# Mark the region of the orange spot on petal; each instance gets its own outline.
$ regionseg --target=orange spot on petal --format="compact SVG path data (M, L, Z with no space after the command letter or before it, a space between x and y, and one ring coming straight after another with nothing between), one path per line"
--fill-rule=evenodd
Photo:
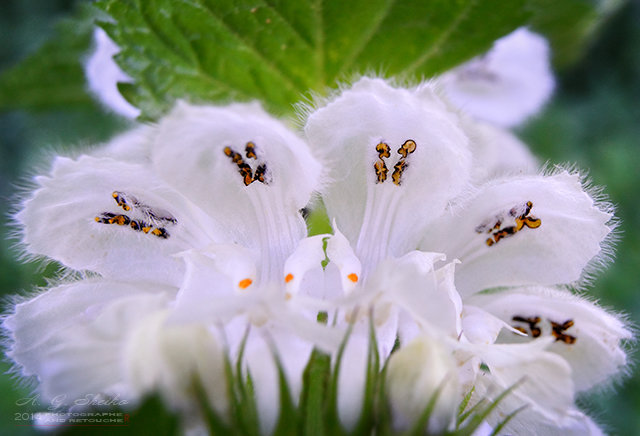
M252 284L252 280L248 278L242 280L238 283L238 287L242 289L246 289L248 287Z
M353 282L356 283L358 280L359 279L357 274L353 273L350 274L346 277Z
M294 277L293 274L290 273L285 276L285 283L288 283L293 280Z

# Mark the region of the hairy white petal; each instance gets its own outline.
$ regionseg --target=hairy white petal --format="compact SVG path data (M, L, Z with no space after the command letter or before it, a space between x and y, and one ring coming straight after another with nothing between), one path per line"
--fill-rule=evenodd
M179 103L170 114L160 122L152 159L154 170L165 180L198 205L233 237L232 242L262 251L261 280L280 283L285 259L292 253L300 239L306 236L306 226L298 211L306 205L319 180L321 166L312 156L304 143L282 123L264 112L258 104L236 104L225 107L197 106ZM241 173L240 165L247 165L245 176ZM246 146L253 144L253 157ZM262 164L263 180L258 180Z
M570 283L580 279L584 269L593 258L601 253L603 241L612 229L608 224L612 216L609 212L601 210L582 188L579 176L564 172L553 176L531 176L500 180L488 183L479 189L475 195L464 202L455 214L445 215L426 233L421 245L422 249L443 252L450 258L459 258L462 262L456 274L456 285L463 297L490 287L534 284L549 285ZM527 201L532 203L527 218L531 221L540 220L538 227L524 225L518 232L507 234L517 223L516 217L525 213ZM503 238L497 237L497 233L504 233Z
M511 127L519 124L539 111L549 98L554 88L554 80L550 64L550 53L547 41L542 37L523 28L521 28L496 41L489 52L462 65L446 73L441 77L447 96L463 110L477 118L505 127Z
M36 375L41 383L40 388L45 399L50 400L57 396L64 399L64 404L72 404L75 399L88 395L109 394L132 395L127 385L123 383L122 353L127 336L136 324L143 321L150 314L165 307L176 290L171 288L96 279L82 281L53 288L16 306L14 312L5 319L3 326L11 340L9 355L22 369L22 376Z
M508 434L520 435L571 436L604 436L603 432L596 423L583 413L574 408L568 409L563 415L551 420L542 416L534 410L526 408L519 413L503 429ZM496 423L500 419L495 419Z
M202 324L186 326L182 325L166 324L167 311L158 311L136 325L130 333L123 354L126 381L139 397L152 392L159 391L171 407L187 411L196 405L193 390L197 383L203 388L210 406L219 413L226 413L227 405L226 384L224 372L224 352L213 334Z
M110 277L121 279L131 278L178 285L184 272L182 261L172 256L186 248L200 246L210 238L223 239L222 233L217 233L215 224L198 214L195 206L140 165L121 162L108 158L81 157L76 160L60 157L55 160L50 176L36 178L39 187L24 204L24 209L15 217L23 226L23 241L30 254L46 255L73 269L94 271ZM126 215L127 219L149 224L166 230L166 238L134 229L127 222L122 225L99 222L106 212L115 215ZM117 192L126 197L131 210L125 211L113 196ZM149 215L149 211L158 216L170 216L176 222L158 221ZM147 208L135 206L133 198Z
M622 339L631 339L631 333L624 323L611 314L594 304L568 292L547 288L516 288L516 289L470 297L469 303L474 304L510 324L529 330L527 323L514 321L513 317L528 318L539 318L540 337L556 337L557 341L547 349L561 356L572 366L572 378L578 391L586 390L607 380L621 371L628 362L621 344ZM523 337L505 331L504 341L530 341L531 337ZM565 329L557 329L554 336L551 322L561 325L570 320L573 324ZM567 343L562 340L563 335L570 335L569 339L574 338L575 343Z
M305 132L311 146L329 162L331 182L325 190L323 198L328 212L351 243L363 263L373 265L388 255L399 256L414 248L418 236L445 207L450 198L460 192L468 181L471 157L466 136L461 128L458 116L438 97L429 83L413 90L394 88L381 79L362 78L357 83L308 117ZM382 182L373 166L383 159L388 171L386 179ZM395 165L401 165L401 152L405 146L404 169L397 172L400 176L394 181ZM387 144L389 156L382 159L376 148L379 143Z
M147 125L140 125L130 130L120 134L111 139L107 144L104 144L94 150L91 155L95 157L107 157L130 163L141 164L147 166L150 164L154 139L156 134L156 130L153 126Z
M85 71L90 91L99 99L101 103L118 114L128 118L135 118L140 114L140 110L136 108L126 101L120 93L117 86L119 82L124 83L128 83L133 80L125 73L120 68L116 63L112 57L120 51L118 46L113 42L101 28L96 28L94 32L94 51L88 59L85 65Z

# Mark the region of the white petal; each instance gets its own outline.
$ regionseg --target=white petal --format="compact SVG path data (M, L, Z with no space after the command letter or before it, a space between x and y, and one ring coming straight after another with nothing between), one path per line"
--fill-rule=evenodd
M362 78L357 83L308 117L305 132L310 144L329 164L331 182L325 190L323 196L329 216L334 219L351 243L366 270L388 255L399 256L415 248L415 241L431 220L440 214L451 197L456 195L468 182L471 157L466 136L461 128L458 116L438 97L429 83L412 90L393 88L381 79ZM384 181L376 175L375 164L383 161L389 173ZM389 157L382 158L376 148L381 142L387 145ZM395 165L406 166L403 170L398 170L399 178L395 184L393 174ZM401 158L400 148L407 159Z
M36 375L40 381L43 396L49 400L59 395L69 404L88 394L97 395L102 393L132 395L129 386L123 386L122 355L126 337L136 324L157 311L164 309L175 290L157 286L153 287L101 280L84 280L73 284L59 286L17 305L14 312L5 319L3 326L13 343L8 354L21 368L23 376Z
M524 409L508 424L502 429L510 434L522 435L569 436L604 436L603 431L592 420L577 409L568 409L562 416L552 420L546 419L533 410Z
M493 47L488 53L462 65L447 73L441 78L445 86L447 96L462 109L475 117L501 126L510 127L521 123L528 117L537 113L550 97L554 87L554 80L550 65L550 53L547 41L542 37L523 28L521 28L496 41Z
M152 159L154 168L160 176L199 206L232 235L232 242L251 248L256 248L262 251L261 281L281 283L285 259L292 253L300 239L306 236L306 226L299 212L307 203L319 180L320 166L310 153L304 142L283 124L263 111L258 104L236 104L225 107L193 106L180 102L173 111L160 122ZM244 177L241 173L240 165L244 165Z
M573 384L571 378L571 369L564 359L555 354L543 350L550 341L541 341L528 344L494 345L480 346L460 345L474 350L488 368L489 372L479 371L475 384L474 398L494 398L508 388L518 384L508 396L504 398L490 418L489 423L495 425L508 414L525 405L542 419L554 422L560 421L567 411L573 407Z
M353 251L349 242L345 236L340 231L334 221L334 235L329 238L327 242L326 252L328 258L332 264L336 265L340 273L340 278L343 292L347 295L355 289L362 276L362 266L360 261Z
M456 365L449 351L440 343L426 335L422 335L400 349L389 358L387 370L387 389L391 406L394 413L394 424L401 429L409 429L421 415L436 391L440 391L428 424L428 432L435 434L439 434L450 428L454 421L460 395L456 371Z
M456 286L463 296L491 287L533 284L548 285L570 283L580 279L584 269L593 258L601 253L603 241L612 229L608 223L613 215L600 209L582 187L579 176L564 172L553 176L532 176L500 180L486 184L472 197L464 202L456 212L446 215L425 234L421 247L426 250L445 252L449 258L459 258L462 262L456 274ZM515 228L518 216L523 217L527 208L527 201L532 206L526 218L533 222L540 219L538 227L526 225L512 235L506 231Z
M468 302L475 304L513 326L524 328L531 335L531 327L526 322L514 321L513 317L528 318L540 318L536 326L540 331L540 337L556 337L556 342L547 349L561 356L572 366L572 378L578 391L586 390L609 379L620 372L628 362L621 344L622 339L631 339L631 333L620 320L596 305L564 291L546 288L531 288L510 290L472 297ZM532 340L530 335L527 339L505 331L503 340L514 341ZM551 321L560 326L570 320L574 324L564 330L557 327L554 335ZM562 340L565 334L570 336L565 339L576 341L570 344Z
M25 203L24 208L16 217L24 227L23 241L29 253L48 256L75 270L89 270L120 279L128 278L178 284L184 271L182 261L171 256L187 248L202 246L212 239L223 239L223 233L215 233L216 227L210 220L204 219L194 206L142 166L116 161L112 159L83 156L75 160L60 157L56 159L50 176L37 178L39 187ZM151 231L145 233L124 222L120 225L100 222L105 213L126 217L127 221L151 224ZM128 211L118 204L117 193L127 202ZM165 229L166 238L151 234L158 229Z
M439 253L427 253L414 251L398 259L389 259L380 263L375 272L366 284L366 292L374 295L382 295L382 299L403 309L416 323L434 334L442 334L456 339L461 331L460 320L460 314L462 307L462 303L453 285L453 276L454 272L453 263L437 271L433 272L433 265L435 261L442 260L444 256Z
M90 91L107 107L117 113L127 118L135 118L140 114L140 110L134 107L122 97L117 87L118 82L128 83L133 80L125 73L120 68L116 63L112 57L120 51L118 46L113 42L101 28L96 28L94 32L94 51L88 59L85 65L85 71Z
M367 360L369 343L368 334L363 332L368 329L361 327L359 330L353 331L345 347L340 366L338 378L338 412L341 423L348 431L354 428L361 413L365 389Z
M507 323L483 310L465 303L462 318L462 330L466 339L473 343L480 344L491 344L495 342L502 329L506 328L511 330L516 334L523 334L518 331L511 328Z
M466 130L470 138L473 156L472 179L474 183L481 183L504 175L515 175L534 174L540 164L526 145L510 132L490 124L465 120Z
M154 126L142 125L114 137L106 144L94 150L91 154L95 157L109 157L121 161L146 165L150 165L151 159L153 142L156 132Z
M278 373L273 354L276 353L282 365L291 393L294 404L298 403L302 387L303 372L308 362L313 346L309 343L278 328L271 328L266 331L252 331L248 339L245 354L248 369L252 377L260 420L260 424L263 434L271 434L274 428L280 412L280 399Z
M287 292L291 295L297 294L307 272L316 269L322 270L322 262L325 258L325 253L323 248L324 240L330 235L313 235L315 236L305 238L300 241L297 248L286 261L284 267L284 275L283 280L286 284Z
M169 322L184 323L194 323L227 322L232 318L242 313L247 313L251 307L259 303L259 295L253 292L256 288L256 262L257 254L242 246L217 244L210 246L203 250L189 250L179 254L186 264L186 271L172 311L169 317Z
M123 356L126 379L140 397L149 393L159 391L171 407L188 411L197 405L193 393L194 383L199 383L205 392L209 403L218 413L225 413L228 405L227 392L224 370L224 353L214 336L204 325L179 326L165 324L167 311L159 311L140 322L131 331L123 351Z

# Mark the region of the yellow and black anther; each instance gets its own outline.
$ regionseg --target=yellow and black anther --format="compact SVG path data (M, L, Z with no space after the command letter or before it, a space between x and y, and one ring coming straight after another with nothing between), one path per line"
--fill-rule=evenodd
M552 328L552 334L555 338L556 342L560 341L566 344L570 345L575 343L577 339L576 337L565 333L565 331L574 325L574 322L571 318L563 323L558 323L550 321Z
M516 206L509 211L509 215L515 219L515 225L502 228L502 217L497 217L495 223L492 225L481 225L476 228L476 232L479 233L486 231L491 234L491 237L487 238L485 242L487 246L493 246L494 245L504 238L512 236L526 227L531 229L535 229L541 227L541 219L531 216L530 215L533 205L532 201L527 201L524 205L524 211L518 215L518 211L523 209Z
M416 142L410 139L404 142L396 152L401 156L394 166L394 171L391 177L392 181L395 185L400 186L402 175L408 166L406 160L409 154L413 153L417 147ZM389 170L384 159L391 156L390 148L388 144L384 142L379 142L376 146L376 151L378 154L378 159L374 164L374 169L376 177L376 183L382 183L386 181Z
M100 216L96 216L94 220L99 223L104 224L113 224L121 226L128 226L132 229L147 234L151 234L162 239L166 239L170 236L166 229L158 225L159 222L165 223L176 224L177 220L168 212L161 210L155 210L150 207L143 204L134 197L119 191L115 191L111 194L118 206L127 211L137 210L140 213L146 216L156 224L149 223L141 219L133 219L127 215L104 212Z
M231 147L228 146L223 149L224 154L231 159L231 160L237 167L245 186L248 186L257 181L267 185L265 178L267 167L265 163L259 163L254 172L251 167L243 158L241 154L233 150ZM248 160L249 159L257 160L256 147L253 142L250 141L245 144L245 154Z
M557 323L547 319L551 327L551 333L557 343L559 341L572 346L577 341L577 337L568 334L565 332L575 324L573 320L570 319L562 323ZM527 324L529 331L524 327L520 326L513 326L514 329L528 335L530 333L533 338L537 338L542 335L542 331L539 325L542 321L540 316L527 317L518 315L512 317L512 321Z
M130 211L131 210L131 206L126 201L124 193L117 191L112 192L112 196L116 202L122 209L126 211Z
M245 153L247 158L249 159L253 159L257 160L257 156L255 152L255 144L252 142L248 142L245 147Z
M529 330L531 333L531 337L535 338L539 337L542 333L540 327L537 326L541 322L541 318L539 316L531 317L525 317L516 315L512 319L512 321L524 323L528 324ZM517 326L513 327L519 331L523 333L528 334L525 328Z

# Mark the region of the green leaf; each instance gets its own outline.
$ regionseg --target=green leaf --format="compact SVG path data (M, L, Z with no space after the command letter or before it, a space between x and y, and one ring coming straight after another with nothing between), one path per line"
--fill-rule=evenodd
M428 1L386 0L354 0L350 2L330 0L101 0L96 5L111 16L113 21L99 23L122 49L117 61L136 83L122 88L126 98L141 109L147 118L159 117L178 97L197 102L218 102L259 99L274 113L291 113L294 104L310 92L323 93L338 80L373 71L388 75L401 75L409 79L432 76L488 49L494 40L525 24L528 17L527 0L432 0Z
M74 18L61 21L57 27L55 35L44 45L17 65L2 72L0 76L0 109L10 109L23 108L40 110L61 107L80 107L95 106L94 102L87 92L84 72L82 62L91 44L94 18L96 11L86 5L80 5Z
M549 39L553 54L553 63L558 68L564 68L578 61L585 52L590 42L607 18L623 4L624 0L597 0L593 1L579 0L564 0L559 2L552 0L530 0L533 13L531 24L532 29L543 34Z

